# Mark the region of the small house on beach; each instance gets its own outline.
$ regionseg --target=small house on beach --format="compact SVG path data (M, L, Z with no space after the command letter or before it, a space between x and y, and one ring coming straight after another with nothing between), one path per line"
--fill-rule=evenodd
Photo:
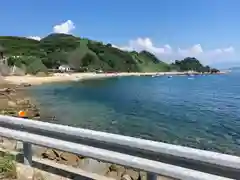
M67 72L71 71L71 67L68 65L60 65L58 68L59 71L63 72Z

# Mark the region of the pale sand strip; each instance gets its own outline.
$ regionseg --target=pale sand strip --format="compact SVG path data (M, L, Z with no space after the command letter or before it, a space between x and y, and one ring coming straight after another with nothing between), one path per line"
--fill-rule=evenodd
M185 72L161 72L141 73L127 73L123 72L121 73L74 73L70 74L66 73L55 73L50 76L42 77L38 77L29 75L23 76L10 76L4 77L4 81L5 80L10 83L15 84L28 83L34 85L38 85L44 83L58 82L71 81L77 81L91 79L104 78L111 77L134 76L151 76L174 75L183 75L187 73Z
M3 79L10 83L15 84L28 83L34 85L38 85L44 83L58 82L71 81L76 81L88 79L106 78L108 77L127 76L133 76L150 75L154 75L159 74L157 75L172 74L177 74L173 72L168 72L170 73L103 73L99 74L93 73L74 73L70 74L66 73L54 73L53 75L44 77L38 77L29 75L23 76L7 76Z

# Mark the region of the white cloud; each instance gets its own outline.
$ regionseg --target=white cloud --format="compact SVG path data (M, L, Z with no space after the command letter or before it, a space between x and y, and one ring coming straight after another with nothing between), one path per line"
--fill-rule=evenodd
M71 20L68 20L60 24L53 26L52 32L53 31L55 33L60 33L69 34L76 28L74 24ZM42 39L38 36L29 36L28 38L40 41Z
M203 50L203 49L200 44L196 44L198 45L193 45L192 47L185 49L180 49L179 47L178 52L178 53L183 56L202 56L202 55L206 56L206 55L210 57L215 56L226 54L230 54L234 53L235 49L231 46L227 48L219 48L211 50Z
M69 34L76 28L74 24L71 20L68 20L60 24L54 26L53 28L53 32L56 33L60 33Z
M74 24L71 20L68 20L60 24L53 26L52 32L53 31L55 33L60 33L69 34L76 28ZM42 39L38 36L30 36L27 38L38 40L40 41Z
M206 64L210 64L215 63L218 61L227 61L229 57L233 56L235 52L235 50L232 46L225 48L218 48L210 50L204 50L200 44L196 44L188 48L179 48L175 50L169 45L168 44L160 47L155 45L154 44L150 38L138 38L135 40L130 40L127 46L114 46L116 47L123 50L130 51L134 50L135 51L139 51L146 50L152 53L162 60L169 61L177 59L181 59L185 57L195 57L199 59L202 63Z
M115 47L119 47L117 48L128 51L139 51L146 50L155 54L158 54L171 53L172 49L169 44L162 46L164 47L158 47L154 46L154 45L150 38L138 38L135 40L130 40L128 45L126 46L120 47L115 45Z
M40 41L41 39L41 37L37 36L30 36L26 38L37 40Z
M231 46L222 50L224 50L224 52L231 52L231 53L235 51L233 47Z
M191 47L187 49L184 49L178 48L178 53L183 56L195 56L200 54L203 53L203 50L200 44L195 44L197 45L194 45Z

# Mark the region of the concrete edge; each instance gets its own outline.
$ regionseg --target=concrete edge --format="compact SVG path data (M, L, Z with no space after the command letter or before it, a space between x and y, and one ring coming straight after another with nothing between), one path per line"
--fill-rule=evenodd
M97 173L94 173L82 170L83 169L73 167L66 165L58 163L55 162L50 160L38 158L38 157L33 156L33 162L36 162L42 165L44 165L49 166L58 170L66 171L73 174L81 176L94 180L117 180L109 177L108 177L96 174ZM19 152L11 150L0 148L0 152L3 153L8 153L11 155L16 157L21 156L21 152ZM24 165L21 163L16 163L19 164ZM46 170L45 172L47 172ZM49 171L48 173L50 173Z
M81 176L91 179L96 180L116 180L112 178L111 178L96 174L97 173L88 172L83 170L79 168L75 168L67 165L57 163L53 161L45 159L37 158L38 157L33 157L33 161L44 165L50 166L59 170L67 171L68 172Z

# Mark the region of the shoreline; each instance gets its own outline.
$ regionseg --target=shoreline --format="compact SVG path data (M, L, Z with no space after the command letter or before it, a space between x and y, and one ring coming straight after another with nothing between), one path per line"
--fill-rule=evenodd
M2 78L8 83L11 84L22 84L27 83L33 85L40 85L46 83L60 82L75 81L88 80L93 79L97 79L113 77L117 77L138 76L164 76L185 75L189 72L154 72L136 73L134 72L130 73L123 72L119 73L70 73L54 73L48 76L45 76L41 77L29 75L21 76L6 76ZM201 73L197 73L193 72L195 73L190 73L188 74L201 75ZM216 75L221 74L226 74L226 72L221 72L216 74ZM205 74L208 75L210 74Z
M103 162L101 161L83 156L57 150L50 148L34 145L32 152L34 156L48 163L50 163L50 167L42 167L40 172L41 177L49 176L47 168L51 168L51 163L54 163L57 167L63 165L70 168L73 167L77 170L78 169L84 173L88 173L94 174L102 178L107 178L122 179L123 175L128 177L128 179L138 180L139 179L144 179L146 176L146 172L114 164L114 163ZM11 83L10 84L6 81L3 81L0 85L2 89L8 88L13 91L9 92L8 91L0 96L0 114L5 115L16 117L20 109L27 112L27 117L31 119L31 120L42 121L41 117L45 115L40 114L40 109L36 105L32 97L28 95L27 88L23 85L19 87L18 85ZM0 136L0 149L1 157L3 157L4 153L8 153L11 157L22 152L23 148L22 142ZM13 162L17 164L18 169L16 171L19 175L16 180L19 179L24 167L21 163L21 168L19 168L19 164L17 160ZM166 180L172 180L172 178L166 178ZM59 178L62 175L57 174ZM28 170L32 170L32 166L31 168ZM159 177L163 177L160 174Z
M4 77L6 81L2 86L3 87L15 88L16 92L13 95L15 101L19 100L28 99L32 100L32 99L25 90L27 89L27 87L17 88L17 85L20 84L28 83L32 85L40 85L44 83L60 82L69 81L75 81L77 78L77 81L92 79L105 78L111 77L126 76L161 76L168 75L166 76L173 75L184 75L184 73L174 73L170 72L168 73L120 73L116 74L112 73L106 74L84 73L77 73L71 74L63 73L55 74L52 76L41 77L31 76L12 76ZM98 168L91 167L90 171L99 174L104 174L104 176L111 177L113 172L121 173L121 175L125 173L132 174L137 177L141 177L142 172L140 172L120 166L116 166L115 164L106 164L103 162L98 162L95 160L85 157L81 157L68 153L57 151L51 148L35 147L34 150L34 155L41 158L49 160L53 162L65 164L69 166L75 166L80 169L85 169L85 167L92 163L96 164ZM13 140L4 139L5 144L7 149L13 149L20 150L23 145ZM62 158L68 160L66 161L61 159L58 161L55 154L57 154ZM97 169L103 167L105 171L97 171ZM37 117L36 120L41 120L41 118ZM115 171L111 171L111 169L118 169ZM45 116L40 113L40 117ZM7 107L10 104L6 104ZM7 102L10 100L6 100ZM14 109L17 107L13 107ZM32 104L36 105L35 103Z

